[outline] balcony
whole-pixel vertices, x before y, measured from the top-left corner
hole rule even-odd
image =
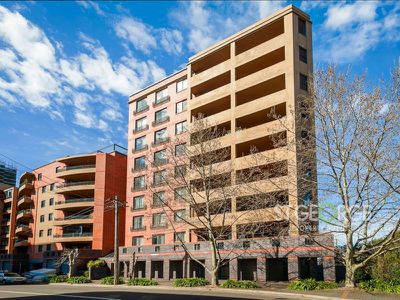
[[[55,218],[53,224],[55,226],[71,225],[76,224],[91,224],[93,221],[93,216],[91,215],[78,215],[74,216],[62,218]]]
[[[17,247],[25,247],[29,246],[29,244],[28,240],[24,239],[22,240],[16,240],[14,245],[15,249]]]
[[[164,97],[160,99],[159,99],[154,102],[153,102],[152,106],[155,107],[156,107],[165,103],[169,102],[170,101],[170,97],[169,95]]]
[[[153,122],[152,121],[152,125],[153,127],[159,125],[170,121],[170,117],[169,116],[166,116],[158,118]]]
[[[24,224],[21,224],[16,227],[15,232],[18,235],[24,235],[28,234],[31,230],[29,226]]]
[[[140,172],[146,170],[147,170],[147,165],[136,165],[132,168],[131,169],[132,173]]]
[[[66,193],[76,191],[88,190],[92,190],[94,189],[95,181],[79,181],[77,182],[68,182],[61,184],[57,186],[56,193]]]
[[[168,224],[152,224],[151,227],[151,229],[166,229],[168,228]]]
[[[29,181],[25,181],[21,184],[23,185],[20,185],[19,190],[18,189],[20,195],[30,195],[34,189],[33,182]]]
[[[93,236],[92,232],[83,232],[81,233],[69,233],[57,234],[53,235],[53,237],[56,241],[57,242],[90,242],[93,240]]]
[[[130,210],[132,211],[130,212],[135,212],[145,210],[148,208],[146,207],[148,206],[144,205],[141,207],[136,207],[132,206]]]
[[[137,127],[139,128],[134,128],[132,131],[133,134],[135,134],[139,132],[141,132],[145,130],[148,130],[149,129],[149,125],[144,125],[146,126]]]
[[[152,141],[152,145],[153,147],[159,145],[166,143],[170,141],[170,138],[168,137],[163,137],[165,138],[160,138],[156,139],[153,143]]]
[[[11,203],[13,199],[13,197],[8,197],[10,198],[5,198],[4,200],[4,204]]]
[[[24,197],[19,198],[17,205],[18,209],[19,208],[23,206],[30,206],[32,202],[33,202],[31,198],[27,196],[22,196]]]
[[[143,227],[133,228],[135,227],[130,227],[130,231],[132,232],[141,231],[145,231],[146,230],[146,226],[141,226]]]
[[[60,210],[65,209],[76,208],[80,208],[94,206],[94,198],[92,197],[90,198],[76,198],[68,199],[61,201],[57,201],[55,204],[55,209],[59,209]]]
[[[19,211],[16,217],[16,220],[31,219],[32,217],[32,211],[30,209],[27,209]]]
[[[144,151],[148,149],[148,145],[145,145],[135,148],[132,149],[132,154],[138,153],[139,152]]]
[[[65,166],[66,167],[57,168],[56,172],[56,176],[59,178],[64,178],[68,176],[74,175],[81,174],[95,173],[95,164],[85,164],[85,165]]]
[[[229,61],[224,61],[198,74],[194,74],[191,79],[191,86],[193,87],[195,86],[203,83],[211,78],[216,77],[223,74],[229,71],[230,71],[231,62]]]
[[[136,111],[133,112],[134,117],[135,116],[141,113],[149,110],[149,106],[147,104],[145,105],[144,105],[140,107],[137,108]]]

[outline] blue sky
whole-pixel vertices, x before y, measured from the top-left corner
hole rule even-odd
[[[6,155],[27,166],[35,168],[61,156],[93,151],[113,143],[126,146],[128,111],[127,101],[129,94],[183,67],[191,55],[202,49],[289,4],[294,4],[309,13],[313,21],[314,61],[316,68],[332,62],[356,72],[368,71],[368,82],[375,83],[379,78],[387,76],[388,71],[400,58],[400,2],[353,1],[349,2],[290,1],[178,2],[167,1],[149,2],[74,2],[70,1],[52,2],[0,2],[0,154]]]

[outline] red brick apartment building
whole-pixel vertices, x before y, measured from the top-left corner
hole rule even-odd
[[[169,140],[175,138],[193,122],[192,117],[200,113],[210,122],[226,129],[227,135],[220,139],[223,146],[230,147],[232,159],[240,166],[244,155],[254,144],[266,152],[271,151],[265,144],[265,139],[274,126],[280,125],[266,118],[266,111],[272,107],[278,111],[288,120],[288,124],[297,124],[296,115],[290,111],[299,95],[306,92],[307,75],[312,72],[312,30],[309,16],[292,5],[281,10],[191,57],[186,68],[129,96],[129,116],[127,182],[126,198],[130,208],[126,210],[125,246],[120,248],[121,268],[126,276],[129,269],[129,261],[134,252],[138,261],[135,271],[138,277],[157,278],[167,280],[183,277],[207,277],[206,272],[186,255],[177,245],[175,234],[171,227],[159,222],[160,208],[153,203],[155,196],[174,197],[171,193],[165,192],[162,187],[149,189],[149,184],[158,177],[152,163],[165,164],[169,168],[168,162],[163,162],[165,156],[162,152]],[[234,258],[220,270],[220,278],[244,279],[266,281],[284,281],[313,275],[326,280],[334,280],[333,237],[324,235],[318,237],[319,243],[312,242],[299,232],[298,227],[288,224],[288,233],[283,242],[284,246],[278,255],[270,256],[276,248],[269,235],[256,241],[264,245],[263,249],[252,249],[238,258]],[[210,259],[210,250],[208,242],[202,242],[190,235],[190,228],[182,228],[186,245],[201,260],[207,265]],[[287,205],[294,209],[299,205],[298,201],[302,192],[297,181],[297,168],[288,170],[294,179],[293,190],[289,192]],[[231,242],[237,242],[239,227],[232,226]],[[231,208],[234,216],[237,198],[233,198]],[[286,152],[282,156],[283,160],[295,154]],[[253,243],[246,241],[247,249]],[[186,208],[176,206],[177,210]],[[300,196],[292,197],[293,193]],[[328,248],[318,245],[323,244]]]
[[[115,148],[109,152],[100,152],[63,157],[22,175],[19,180],[19,188],[14,187],[4,190],[1,226],[0,259],[0,269],[22,272],[27,270],[53,266],[60,252],[65,248],[78,248],[80,252],[79,258],[83,261],[104,256],[113,251],[114,243],[114,211],[110,206],[110,199],[117,195],[121,201],[125,201],[126,191],[126,168],[127,156]],[[125,209],[123,207],[120,211],[120,223],[121,245],[124,244]]]

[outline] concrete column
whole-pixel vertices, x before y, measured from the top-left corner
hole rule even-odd
[[[265,282],[266,280],[266,258],[264,257],[258,257],[257,260],[257,274],[256,278],[258,281]]]
[[[187,278],[191,277],[190,272],[190,259],[187,257],[185,257],[183,261],[183,278]]]
[[[129,267],[128,263],[124,261],[123,264],[124,268],[123,269],[123,274],[124,278],[127,278],[128,276],[128,267]]]
[[[234,259],[232,259],[229,263],[229,279],[237,280],[238,278],[238,259],[236,258]]]
[[[288,257],[288,277],[289,281],[296,280],[298,279],[299,275],[298,261],[298,257]]]
[[[168,259],[164,259],[163,262],[163,279],[165,279],[169,280],[170,278],[170,273],[169,275],[170,269],[170,261]]]
[[[146,260],[145,263],[145,276],[143,276],[143,277],[151,279],[151,260]]]
[[[335,281],[336,279],[335,264],[334,257],[332,256],[327,256],[323,257],[323,272],[324,280],[327,281]]]

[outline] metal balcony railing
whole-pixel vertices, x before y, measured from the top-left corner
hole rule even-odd
[[[170,138],[168,137],[165,137],[161,138],[157,138],[153,143],[152,141],[152,146],[154,146],[164,143],[169,142]]]
[[[145,104],[147,105],[142,105],[142,106],[137,108],[135,112],[134,110],[134,114],[137,114],[141,112],[145,111],[149,109],[149,105]]]
[[[57,234],[53,235],[54,238],[58,238],[75,237],[92,237],[94,233],[90,232],[75,233],[77,232],[74,233],[69,233]]]
[[[69,182],[63,183],[58,185],[57,188],[61,188],[74,186],[87,185],[94,185],[95,183],[95,181],[80,181],[78,182]]]
[[[68,166],[57,168],[56,173],[58,173],[71,170],[76,170],[90,168],[95,168],[95,164],[88,164],[84,165]]]
[[[169,116],[165,116],[163,117],[155,118],[157,119],[153,122],[152,123],[153,126],[155,126],[162,123],[167,122],[171,119],[170,118]]]
[[[143,146],[135,148],[132,149],[132,152],[133,154],[140,151],[146,150],[148,149],[148,145],[143,145]]]
[[[170,96],[169,95],[162,98],[158,99],[156,99],[155,102],[153,102],[152,106],[154,107],[160,105],[169,101],[170,100]]]
[[[149,129],[149,125],[144,125],[146,126],[141,126],[134,129],[133,128],[133,133],[136,133],[142,131],[147,130]]]
[[[60,201],[58,201],[57,200],[56,205],[69,204],[73,203],[88,202],[94,202],[94,198],[71,198],[73,199],[68,199]]]
[[[91,215],[78,215],[74,216],[69,216],[62,218],[64,217],[58,218],[53,219],[56,221],[61,221],[76,220],[80,220],[93,219],[93,216]]]

